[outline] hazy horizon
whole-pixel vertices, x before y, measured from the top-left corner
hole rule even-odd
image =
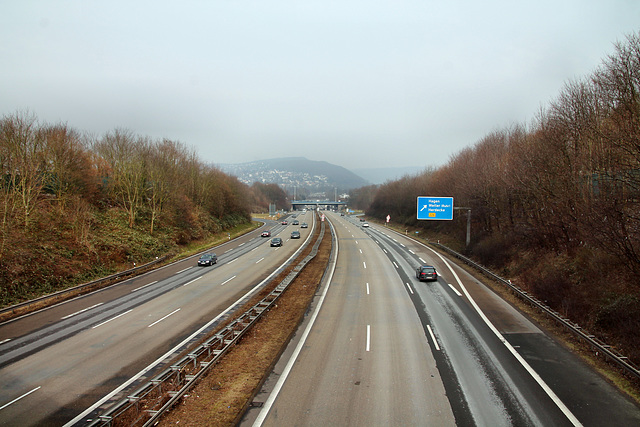
[[[437,2],[433,1],[374,2],[188,1],[177,3],[140,2],[28,1],[4,3],[1,16],[0,114],[4,116],[26,108],[44,122],[65,122],[71,127],[99,136],[116,128],[125,128],[143,136],[174,139],[196,149],[203,161],[210,163],[239,163],[268,158],[298,156],[325,161],[351,169],[443,165],[456,153],[497,129],[530,122],[571,80],[589,76],[613,50],[613,44],[639,29],[640,2],[617,0],[511,2],[506,0]]]

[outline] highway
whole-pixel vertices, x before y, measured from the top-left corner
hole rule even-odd
[[[321,311],[301,353],[265,425],[419,425],[423,424],[454,425],[454,420],[442,382],[419,319],[401,280],[396,275],[393,266],[373,241],[358,227],[339,224],[336,228],[339,247],[339,254],[329,296]]]
[[[309,235],[315,222],[311,212],[297,218],[310,224],[308,229],[281,225],[271,221],[266,227],[217,247],[218,264],[212,267],[196,267],[197,256],[170,265],[111,287],[0,325],[0,425],[62,425],[72,420],[85,410],[124,386],[151,375],[159,369],[166,358],[180,351],[183,345],[198,339],[205,329],[215,326],[228,309],[244,297],[293,255]],[[282,247],[270,247],[270,238],[260,238],[260,231],[271,227],[272,235],[282,237],[285,243]],[[302,239],[289,240],[289,234],[293,229],[302,231]],[[91,418],[87,416],[79,419],[81,424]]]
[[[640,426],[640,408],[529,320],[459,267],[426,246],[379,225],[364,228],[358,218],[324,212],[336,233],[337,251],[306,320],[254,402],[261,402],[246,413],[241,425],[453,425]],[[291,257],[312,230],[303,228],[301,240],[289,240],[290,232],[299,227],[270,222],[269,226],[215,248],[220,260],[215,267],[196,268],[196,256],[102,290],[0,325],[0,425],[84,425],[114,396],[126,396],[126,391],[163,368],[171,357],[218,323],[225,313]],[[419,282],[413,274],[417,265],[434,264],[439,274],[437,282]],[[258,234],[267,227],[286,242],[282,248],[273,248]],[[310,211],[297,219],[313,224],[313,215]]]
[[[300,341],[293,343],[256,400],[265,404],[260,408],[252,408],[245,416],[242,425],[538,425],[552,426],[589,425],[640,425],[640,408],[610,385],[581,361],[549,337],[543,331],[465,272],[423,245],[380,226],[363,227],[357,219],[327,213],[337,232],[339,248],[334,275],[323,291],[324,298],[306,334],[297,334]],[[437,282],[418,282],[414,275],[415,268],[422,264],[435,265],[440,275]]]

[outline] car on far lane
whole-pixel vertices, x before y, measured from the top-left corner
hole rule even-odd
[[[308,228],[308,224],[306,223],[302,223],[300,227],[303,228]]]
[[[433,281],[437,281],[437,272],[434,266],[426,265],[425,266],[421,266],[417,268],[416,273],[416,277],[420,280],[418,281],[428,280]]]
[[[292,223],[292,225],[299,225],[299,221],[298,220],[294,220]]]
[[[261,237],[270,237],[271,235],[271,234],[270,230],[266,230],[261,233]]]
[[[288,221],[286,220],[284,220],[280,223],[283,225],[288,225]]]
[[[301,237],[300,232],[298,231],[293,231],[291,234],[291,239],[300,239]]]
[[[276,237],[272,239],[270,245],[272,247],[281,247],[283,244],[282,238]]]
[[[214,253],[206,253],[208,254],[203,254],[199,259],[197,264],[199,265],[197,266],[211,266],[217,263],[217,255]]]

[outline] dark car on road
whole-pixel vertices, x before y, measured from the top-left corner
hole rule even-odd
[[[206,253],[208,254],[203,254],[199,259],[197,264],[199,265],[197,266],[211,266],[217,263],[217,255],[214,253]]]
[[[292,223],[292,225],[299,225],[299,221],[298,220],[294,220]]]
[[[276,237],[272,239],[270,245],[272,247],[279,247],[283,245],[283,242],[281,238],[277,237]]]
[[[300,232],[298,231],[293,231],[291,234],[291,239],[300,239],[301,237]]]
[[[416,276],[420,281],[427,280],[433,281],[437,281],[437,273],[435,267],[426,265],[428,266],[421,266],[417,268],[416,272]]]
[[[308,228],[308,224],[306,223],[302,223],[301,226],[301,228]]]

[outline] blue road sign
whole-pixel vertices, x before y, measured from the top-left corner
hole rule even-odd
[[[453,197],[433,197],[419,196],[417,199],[417,220],[453,220]]]

